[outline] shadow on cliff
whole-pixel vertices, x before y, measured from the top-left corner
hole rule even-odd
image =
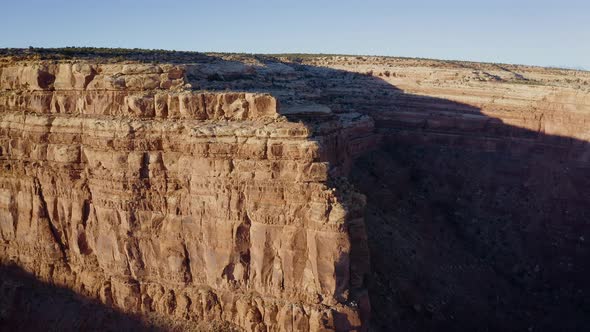
[[[409,331],[581,331],[590,324],[590,225],[590,161],[578,158],[590,149],[588,142],[515,127],[483,114],[478,108],[449,100],[405,93],[374,73],[359,73],[309,65],[297,60],[283,62],[272,56],[242,56],[244,60],[228,60],[223,56],[176,52],[165,59],[143,55],[136,57],[125,54],[118,55],[140,61],[166,61],[200,62],[188,76],[194,89],[269,92],[278,97],[285,110],[310,103],[329,106],[332,111],[284,112],[289,121],[301,121],[313,131],[340,113],[355,112],[371,116],[375,123],[375,134],[382,138],[380,145],[358,156],[347,179],[368,198],[364,215],[371,262],[371,272],[355,276],[336,276],[360,280],[359,288],[368,287],[372,309],[371,329]],[[106,317],[87,322],[102,330],[109,314],[128,322],[132,328],[145,328],[138,321],[95,304],[88,311],[74,302],[69,310],[82,317]],[[53,326],[54,315],[35,316],[32,309],[53,308],[50,292],[69,292],[68,298],[76,295],[66,290],[48,290],[34,296],[42,304],[22,311],[32,313],[23,321],[8,321],[36,324],[31,317]],[[353,240],[353,260],[369,260]],[[345,139],[335,142],[335,147],[350,150]],[[51,288],[25,275],[24,282]],[[246,64],[253,57],[263,66]]]
[[[71,290],[40,281],[33,275],[16,266],[5,265],[0,267],[0,329],[6,331],[121,331],[125,330],[134,331],[142,331],[146,330],[159,331],[163,330],[143,323],[139,318],[121,312],[79,295]]]
[[[587,263],[590,259],[590,177],[589,142],[569,137],[551,135],[506,124],[500,119],[488,116],[476,107],[450,100],[406,93],[382,78],[393,73],[360,73],[302,64],[296,60],[281,62],[274,57],[255,56],[264,66],[256,69],[232,60],[231,72],[214,72],[216,67],[205,75],[192,77],[195,87],[214,90],[233,89],[276,94],[284,107],[281,112],[291,121],[303,122],[314,132],[338,113],[356,112],[371,116],[375,123],[375,134],[382,138],[380,145],[356,155],[352,151],[348,157],[358,158],[348,175],[348,181],[367,197],[365,220],[371,263],[370,274],[353,266],[369,261],[364,248],[359,246],[360,235],[351,230],[352,253],[351,292],[353,301],[363,301],[358,291],[368,286],[372,310],[371,328],[376,330],[431,331],[476,331],[580,331],[590,323],[590,267]],[[317,111],[318,107],[311,107],[309,112],[290,112],[293,107],[311,103],[329,106],[332,113]],[[354,150],[355,141],[337,137],[333,147],[342,151]],[[323,162],[340,163],[326,153]],[[338,196],[345,192],[336,186]]]
[[[8,264],[0,266],[0,331],[151,331],[155,332],[172,331],[234,331],[234,328],[222,324],[214,325],[206,321],[204,325],[176,320],[172,318],[155,315],[149,317],[122,312],[110,306],[101,303],[94,299],[83,296],[68,288],[41,281],[34,275],[15,265]]]

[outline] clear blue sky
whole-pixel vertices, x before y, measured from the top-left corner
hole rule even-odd
[[[487,0],[387,0],[339,1],[325,0],[266,0],[157,1],[151,0],[91,0],[4,0],[1,4],[3,14],[0,23],[0,47],[47,47],[82,46],[173,49],[178,50],[263,53],[295,52],[389,55],[544,65],[552,65],[590,68],[590,0]]]

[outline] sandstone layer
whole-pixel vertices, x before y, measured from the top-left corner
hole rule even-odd
[[[17,265],[43,282],[64,287],[98,303],[144,318],[152,314],[187,322],[219,322],[237,329],[265,331],[363,330],[367,329],[416,331],[435,330],[582,330],[590,313],[588,278],[590,195],[590,72],[509,65],[381,57],[283,55],[271,56],[137,51],[122,59],[98,52],[66,54],[58,50],[29,54],[22,50],[1,58],[0,86],[2,169],[0,176],[0,257],[4,265]]]
[[[362,278],[364,261],[353,262],[351,237],[364,243],[362,213],[364,198],[337,181],[328,182],[329,167],[336,171],[349,154],[345,143],[372,131],[372,122],[367,118],[330,118],[314,133],[302,123],[290,123],[279,117],[277,99],[264,93],[173,91],[184,83],[184,69],[170,66],[40,63],[5,66],[0,73],[3,91],[1,97],[2,177],[0,181],[2,260],[17,265],[44,281],[68,288],[128,313],[154,312],[188,320],[229,322],[247,330],[284,330],[359,329],[361,324],[357,302],[366,300]]]

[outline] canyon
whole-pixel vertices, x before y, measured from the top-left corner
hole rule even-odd
[[[33,330],[49,325],[59,330],[116,329],[291,331],[424,331],[429,330],[520,331],[583,330],[590,312],[588,266],[590,231],[590,72],[524,66],[384,57],[328,55],[253,55],[126,50],[3,50],[0,54],[0,285],[0,325]]]

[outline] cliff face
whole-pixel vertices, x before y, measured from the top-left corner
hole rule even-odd
[[[145,319],[155,315],[166,321],[158,326],[171,328],[175,321],[226,324],[223,328],[268,331],[364,330],[370,325],[382,330],[534,330],[580,329],[588,312],[588,240],[590,144],[590,73],[519,66],[372,57],[323,56],[319,57],[169,54],[160,59],[141,53],[124,61],[80,55],[68,60],[59,55],[3,57],[0,62],[0,260],[4,266],[16,265],[44,284],[61,286],[100,305]],[[14,317],[23,303],[8,299],[1,303]]]
[[[70,289],[130,313],[156,313],[189,320],[227,321],[247,330],[284,330],[357,329],[361,325],[357,303],[363,300],[362,260],[355,267],[351,254],[351,237],[364,243],[362,213],[364,199],[341,183],[328,183],[328,161],[347,158],[346,142],[373,129],[369,118],[332,118],[314,133],[303,124],[278,119],[277,100],[268,94],[244,93],[204,93],[173,90],[184,84],[184,69],[175,66],[97,65],[77,62],[61,64],[36,63],[2,68],[1,127],[0,231],[2,242],[0,253],[3,262],[16,264],[41,279]]]

